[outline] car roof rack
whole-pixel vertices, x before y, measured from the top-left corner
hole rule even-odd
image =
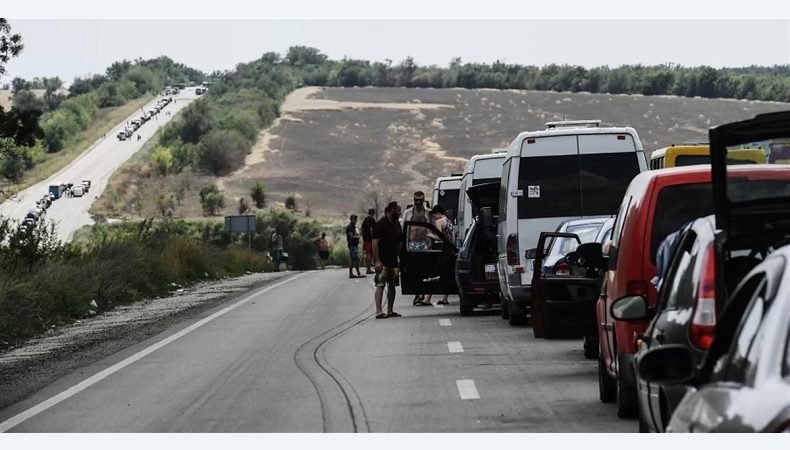
[[[570,120],[568,121],[558,121],[548,122],[545,124],[547,129],[565,128],[572,127],[600,127],[602,120]]]

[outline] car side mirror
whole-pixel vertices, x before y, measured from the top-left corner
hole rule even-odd
[[[537,256],[537,248],[534,248],[526,250],[525,255],[526,258],[529,259],[535,259]]]
[[[677,344],[675,345],[667,345],[655,348],[646,352],[644,356],[639,360],[637,369],[640,377],[648,382],[660,384],[682,384],[691,380],[695,374],[695,369],[692,355],[689,349],[683,345]]]
[[[643,320],[648,319],[648,310],[645,297],[641,295],[632,295],[619,298],[612,303],[611,308],[611,314],[616,320],[631,321]]]

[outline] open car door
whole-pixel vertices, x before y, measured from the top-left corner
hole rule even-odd
[[[437,228],[428,223],[407,221],[404,225],[404,232],[400,250],[401,292],[405,295],[430,294],[458,294],[454,271],[458,249]]]
[[[720,125],[709,130],[714,209],[717,227],[715,266],[716,303],[722,305],[728,296],[725,280],[726,253],[737,244],[751,246],[754,253],[763,257],[783,242],[790,233],[790,111],[757,115],[752,119]],[[743,165],[728,165],[729,155],[741,152],[758,152],[762,157],[762,162],[773,166],[759,166],[765,169],[761,175],[746,176],[739,170]]]
[[[578,236],[573,233],[551,232],[541,232],[536,250],[531,288],[531,308],[533,333],[536,338],[544,337],[549,338],[559,337],[578,338],[597,335],[595,305],[599,295],[601,278],[605,265],[600,243],[591,243],[581,244]],[[560,239],[573,239],[579,244],[576,250],[567,254],[564,259],[570,268],[567,274],[556,274],[543,266],[551,245],[559,245]]]

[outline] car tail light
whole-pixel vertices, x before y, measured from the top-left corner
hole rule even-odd
[[[627,282],[626,289],[626,295],[632,296],[633,295],[641,295],[647,297],[647,283],[643,280],[632,280]]]
[[[570,274],[570,267],[568,263],[564,261],[560,261],[555,267],[554,274],[556,275],[565,276],[569,276]]]
[[[506,247],[507,255],[507,261],[508,265],[518,265],[519,263],[518,234],[510,234],[507,239]]]
[[[692,344],[696,347],[703,350],[707,350],[710,346],[713,340],[716,321],[715,286],[715,268],[714,247],[712,243],[707,249],[704,257],[702,277],[699,284],[695,306],[690,327],[690,339]]]

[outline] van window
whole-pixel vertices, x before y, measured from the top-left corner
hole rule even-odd
[[[710,155],[678,155],[675,160],[675,166],[678,167],[685,166],[706,164],[710,164]]]
[[[509,194],[508,189],[509,191],[509,182],[510,170],[513,159],[511,158],[506,161],[503,166],[503,173],[500,184],[500,196],[499,207],[498,222],[505,222],[507,218],[507,203]]]
[[[438,205],[445,209],[447,217],[454,221],[457,217],[456,210],[458,206],[459,192],[461,191],[458,189],[442,189],[440,184],[440,189],[437,202]]]
[[[634,152],[621,152],[619,153],[581,154],[579,158],[579,170],[581,182],[581,208],[583,216],[604,215],[610,215],[615,213],[631,180],[640,173],[638,161],[638,154]]]
[[[650,239],[650,254],[651,262],[655,265],[658,246],[662,240],[671,233],[676,231],[685,224],[697,218],[713,214],[712,197],[712,188],[710,183],[697,183],[693,184],[677,185],[664,187],[659,193],[654,208],[653,222]]]
[[[553,217],[582,216],[580,192],[579,167],[579,155],[529,157],[520,158],[518,189],[524,192],[518,200],[518,219]]]

